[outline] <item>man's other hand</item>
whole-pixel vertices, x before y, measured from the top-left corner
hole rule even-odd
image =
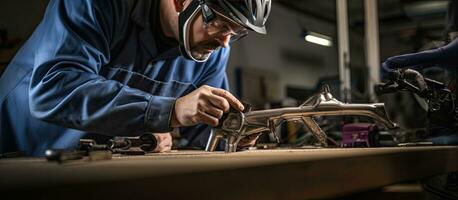
[[[172,143],[172,137],[170,133],[156,133],[152,134],[154,135],[157,141],[157,147],[155,148],[153,152],[158,153],[166,152],[171,151]]]
[[[446,67],[458,67],[458,61],[457,57],[458,53],[458,38],[446,45],[446,46],[431,50],[416,53],[394,56],[387,59],[382,65],[382,72],[388,72],[398,68],[405,68],[405,67],[417,69],[428,67],[435,65],[440,65]]]
[[[218,125],[219,120],[223,115],[225,113],[229,112],[231,107],[239,111],[243,111],[245,106],[235,97],[232,94],[225,90],[204,85],[187,95],[177,99],[175,104],[175,108],[172,114],[171,125],[173,127],[190,126],[195,125],[200,123],[207,124],[214,127]]]

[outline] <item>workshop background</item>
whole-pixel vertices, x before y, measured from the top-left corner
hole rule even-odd
[[[231,85],[231,91],[243,99],[261,105],[265,103],[277,103],[289,98],[302,101],[312,94],[320,86],[320,82],[331,82],[338,79],[338,46],[336,10],[336,2],[329,0],[274,0],[271,16],[267,25],[268,35],[252,34],[233,45],[230,59],[227,70]],[[415,52],[431,41],[443,39],[444,23],[448,1],[426,0],[378,0],[380,51],[380,61],[394,55]],[[5,67],[19,48],[31,34],[41,19],[47,4],[48,0],[2,0],[0,4],[0,72]],[[365,38],[364,25],[364,0],[350,0],[348,4],[348,15],[350,54],[350,62],[353,96],[364,98],[364,80],[366,72],[365,49],[364,42]],[[305,41],[304,36],[308,30],[329,37],[332,43],[329,47],[316,44]],[[242,82],[245,77],[259,79],[248,84]]]
[[[264,109],[289,106],[297,106],[318,91],[323,83],[330,84],[332,92],[336,98],[346,102],[339,92],[339,49],[337,8],[336,1],[328,0],[273,0],[271,15],[267,24],[268,35],[251,34],[231,47],[231,55],[227,68],[232,93],[244,101],[249,102],[257,109]],[[447,7],[449,1],[429,0],[377,0],[378,20],[379,64],[391,56],[414,52],[440,45],[435,41],[443,41],[445,37],[444,32]],[[388,112],[404,113],[403,115],[389,116],[407,130],[416,130],[422,128],[417,121],[424,120],[426,113],[410,112],[411,108],[420,106],[412,94],[397,94],[387,98],[374,97],[367,88],[368,70],[368,60],[366,39],[364,0],[348,0],[349,56],[348,65],[351,75],[351,102],[373,102],[374,98],[384,101],[395,101],[397,104],[387,104]],[[0,74],[17,51],[30,35],[41,19],[47,4],[48,0],[1,0],[0,5]],[[316,44],[305,40],[306,35],[314,34],[329,42],[326,44]],[[414,183],[403,189],[418,192],[422,189]],[[444,76],[442,72],[432,72],[436,78]],[[288,138],[286,142],[295,142]]]
[[[417,109],[422,105],[414,95],[401,93],[381,96],[376,96],[368,90],[369,64],[375,70],[380,69],[378,65],[390,56],[415,52],[440,45],[445,38],[444,32],[447,7],[449,1],[427,0],[378,0],[376,5],[378,17],[378,32],[372,33],[371,37],[380,38],[375,45],[376,52],[369,52],[370,48],[367,43],[365,6],[363,0],[348,0],[348,42],[348,58],[345,66],[350,74],[351,98],[341,97],[339,70],[339,46],[337,8],[336,1],[328,0],[273,0],[272,12],[267,25],[268,35],[252,34],[232,45],[231,55],[227,68],[231,92],[244,101],[253,105],[255,109],[263,109],[299,105],[319,90],[324,83],[330,85],[332,94],[341,101],[354,103],[385,101],[390,117],[408,132],[412,130],[416,134],[421,130],[426,119],[426,110]],[[16,52],[31,34],[42,18],[48,0],[2,0],[0,4],[0,74]],[[320,36],[329,42],[327,47],[304,40],[310,33]],[[425,74],[433,74],[433,78],[440,81],[447,81],[445,72],[432,71]],[[404,114],[393,114],[398,111]]]
[[[286,101],[290,98],[300,102],[313,94],[323,82],[330,83],[333,88],[338,88],[339,73],[338,62],[338,43],[336,9],[336,1],[310,0],[274,0],[271,16],[267,25],[268,35],[252,34],[233,45],[227,71],[231,85],[231,91],[245,101],[253,103],[257,107],[264,107],[271,103],[276,104]],[[430,42],[443,39],[444,23],[448,1],[420,0],[378,0],[380,61],[394,55],[415,52]],[[31,34],[41,19],[47,4],[47,0],[5,0],[0,2],[0,73],[4,68],[19,48]],[[350,53],[349,66],[351,70],[352,99],[364,101],[369,98],[364,84],[367,71],[365,48],[365,26],[364,0],[350,0],[348,4],[348,16]],[[330,38],[331,46],[324,46],[305,41],[304,36],[310,31]],[[250,84],[246,84],[246,79],[251,80]]]

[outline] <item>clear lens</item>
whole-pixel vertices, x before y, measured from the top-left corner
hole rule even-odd
[[[204,28],[208,31],[209,35],[222,36],[231,35],[231,39],[230,41],[231,43],[236,41],[242,38],[248,34],[248,30],[244,27],[238,24],[229,18],[226,17],[220,13],[212,9],[216,14],[216,18],[214,19],[210,22],[204,25]]]

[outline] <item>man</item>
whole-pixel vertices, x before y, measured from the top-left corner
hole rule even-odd
[[[239,0],[125,0],[102,1],[90,0],[51,0],[42,21],[31,37],[19,51],[0,80],[0,146],[2,152],[20,151],[28,155],[40,156],[49,148],[68,149],[75,148],[80,138],[90,134],[134,136],[144,133],[166,133],[178,127],[191,146],[204,146],[210,126],[216,126],[220,117],[231,108],[243,110],[243,105],[229,93],[225,68],[229,54],[229,44],[246,35],[249,30],[266,34],[264,25],[270,10],[270,0],[243,1]],[[165,138],[170,144],[170,136],[155,134],[159,141]],[[162,145],[165,149],[171,145]]]

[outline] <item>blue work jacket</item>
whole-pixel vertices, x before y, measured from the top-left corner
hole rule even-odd
[[[147,132],[167,132],[172,130],[169,124],[175,100],[203,85],[208,85],[228,90],[227,78],[225,70],[229,54],[229,48],[224,48],[214,52],[207,62],[201,63],[187,60],[180,55],[178,48],[173,48],[159,54],[154,35],[150,24],[151,0],[51,0],[42,21],[28,40],[15,56],[0,79],[0,146],[1,152],[21,151],[28,155],[40,156],[44,154],[45,150],[50,148],[67,149],[75,148],[79,140],[88,133],[94,133],[106,135],[134,136]],[[195,146],[204,146],[209,133],[209,127],[204,125],[180,129],[183,135]]]

